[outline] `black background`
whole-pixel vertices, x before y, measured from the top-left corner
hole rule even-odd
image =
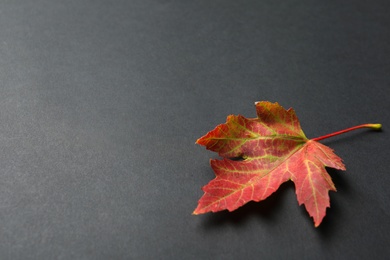
[[[379,259],[389,255],[390,227],[389,122],[390,72],[390,6],[388,1],[310,1],[306,0],[208,1],[178,1],[136,0],[131,1],[39,0],[34,1],[2,0],[0,4],[0,251],[2,259],[294,259]],[[195,144],[195,140],[224,121],[229,113],[255,117],[254,102],[259,100],[277,101],[286,108],[294,107],[307,136],[311,138],[363,123],[383,123],[383,131],[362,130],[322,141],[343,158],[347,172],[328,169],[339,191],[331,194],[331,207],[320,227],[316,229],[304,208],[298,206],[292,183],[283,184],[277,192],[263,202],[248,204],[232,213],[224,212],[195,216],[191,214],[202,194],[201,187],[215,177],[208,160],[219,156]]]

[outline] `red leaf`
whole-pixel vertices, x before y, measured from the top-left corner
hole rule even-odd
[[[208,149],[214,151],[224,158],[220,160],[211,160],[211,165],[217,177],[203,188],[204,194],[193,214],[199,214],[224,210],[232,211],[250,201],[260,201],[265,199],[278,189],[281,184],[289,180],[293,181],[295,185],[297,198],[300,205],[304,204],[308,212],[313,219],[316,227],[320,224],[326,213],[326,208],[330,206],[328,190],[336,191],[335,187],[324,167],[330,167],[342,170],[346,170],[340,158],[329,148],[312,139],[307,139],[302,130],[298,119],[293,109],[286,110],[277,103],[264,102],[256,102],[257,118],[247,118],[239,116],[229,115],[226,123],[219,125],[196,142],[203,145]],[[239,156],[244,160],[231,160]]]

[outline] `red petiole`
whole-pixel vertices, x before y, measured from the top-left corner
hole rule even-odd
[[[339,131],[329,134],[315,138],[311,139],[311,140],[315,141],[319,141],[327,138],[342,134],[348,132],[358,129],[363,128],[369,128],[377,130],[380,130],[382,126],[381,124],[364,124],[360,125],[349,128]]]

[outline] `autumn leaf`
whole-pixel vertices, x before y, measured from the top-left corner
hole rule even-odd
[[[329,167],[341,170],[346,170],[342,160],[328,147],[317,141],[355,129],[366,127],[377,129],[381,128],[381,124],[365,124],[309,140],[302,131],[299,120],[292,108],[286,110],[277,103],[264,101],[255,103],[258,118],[246,118],[240,115],[228,115],[226,124],[221,124],[196,141],[199,145],[203,145],[209,150],[217,152],[224,159],[209,161],[217,177],[203,188],[204,194],[200,200],[193,214],[199,214],[224,210],[232,211],[250,201],[260,201],[265,199],[278,189],[281,184],[289,180],[294,182],[299,205],[304,204],[307,211],[314,220],[314,226],[319,226],[326,213],[326,208],[330,207],[329,196],[329,191],[337,191],[325,167]]]

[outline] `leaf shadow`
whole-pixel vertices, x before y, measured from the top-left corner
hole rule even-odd
[[[278,190],[265,200],[258,202],[250,202],[232,212],[227,211],[227,210],[210,214],[205,215],[205,220],[202,226],[205,230],[215,229],[220,228],[224,226],[232,226],[240,227],[244,226],[249,219],[254,217],[259,218],[263,221],[270,225],[278,225],[277,216],[282,214],[283,202],[285,202],[288,195],[288,193],[294,193],[294,184],[291,182],[286,182],[280,186]]]
[[[346,180],[346,176],[347,172],[345,172],[330,168],[327,168],[328,173],[330,174],[338,192],[330,192],[330,208],[327,209],[326,215],[321,224],[317,229],[319,238],[325,242],[330,241],[335,234],[338,227],[343,223],[340,223],[340,219],[345,219],[343,216],[343,212],[340,201],[344,199],[341,197],[351,197],[353,190]]]
[[[347,220],[343,215],[343,208],[345,203],[341,202],[344,200],[354,199],[356,193],[353,187],[350,186],[347,180],[348,171],[342,171],[331,168],[327,168],[328,172],[332,178],[338,192],[330,192],[330,208],[327,209],[326,216],[319,227],[317,233],[320,239],[325,243],[331,241],[332,237],[336,234],[337,230],[340,226],[346,224],[342,221]],[[360,139],[362,134],[369,135],[374,135],[378,133],[384,131],[381,129],[379,130],[369,130],[361,132],[354,132],[342,137],[341,136],[330,139],[324,140],[323,143],[328,146],[337,145],[340,143],[351,143]],[[301,211],[305,211],[304,209]]]
[[[295,192],[295,188],[293,182],[289,181],[282,184],[278,190],[265,200],[260,202],[250,202],[243,206],[232,212],[224,211],[205,215],[204,220],[201,227],[206,231],[222,228],[228,226],[233,226],[241,229],[251,218],[257,218],[265,225],[275,226],[279,225],[281,220],[285,214],[286,203],[290,203],[292,201],[289,196],[293,195],[296,203]],[[317,231],[320,240],[326,242],[331,240],[340,224],[339,220],[342,219],[342,208],[338,202],[337,196],[349,196],[350,191],[350,187],[346,181],[345,172],[330,168],[326,168],[331,176],[337,189],[337,192],[330,192],[331,200],[330,199],[331,207],[327,209],[327,213],[320,226],[314,231]],[[300,206],[300,211],[302,216],[306,221],[308,225],[313,226],[313,219],[308,214],[304,206]]]

